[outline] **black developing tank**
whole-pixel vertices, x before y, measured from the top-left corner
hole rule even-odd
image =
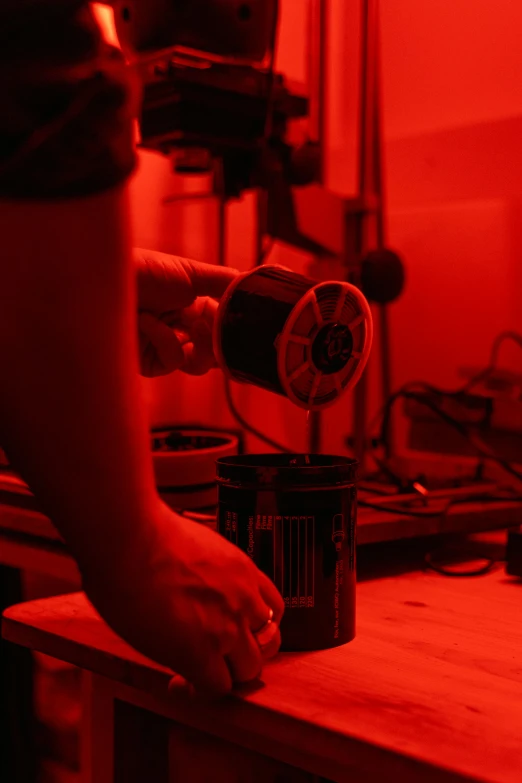
[[[248,554],[260,570],[270,577],[283,596],[286,611],[281,625],[283,651],[317,650],[334,647],[353,640],[355,634],[356,556],[356,480],[357,462],[346,457],[325,455],[310,455],[265,454],[227,457],[217,460],[218,504],[218,532]]]

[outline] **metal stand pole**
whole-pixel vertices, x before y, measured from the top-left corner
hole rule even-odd
[[[362,213],[358,221],[356,241],[356,253],[360,261],[369,250],[383,248],[385,244],[385,228],[383,195],[380,66],[379,0],[362,0],[361,59],[361,94],[359,140],[359,194],[363,204],[374,201],[376,206],[373,212],[367,211]],[[369,436],[367,425],[368,374],[364,374],[356,389],[354,396],[354,418],[353,422],[354,450],[363,473]],[[380,364],[382,394],[385,400],[392,394],[389,329],[386,306],[380,306],[378,312],[378,325],[380,340]]]
[[[217,202],[218,237],[217,240],[217,264],[225,267],[227,259],[227,204],[225,188],[223,160],[219,158],[214,162],[214,182],[213,187]]]
[[[381,42],[378,0],[376,0],[374,29],[375,41],[375,74],[374,97],[374,182],[375,192],[378,201],[376,215],[376,244],[378,249],[383,249],[386,245],[385,202],[385,197],[383,179],[383,143],[382,120],[381,67]],[[378,309],[381,367],[381,391],[384,403],[390,398],[393,390],[392,379],[391,347],[389,313],[387,305],[380,305]],[[392,457],[394,440],[393,433],[393,421],[389,420],[388,436],[386,447],[386,459]]]
[[[326,135],[325,136],[326,115],[327,65],[328,39],[329,33],[328,24],[329,0],[310,0],[308,45],[309,49],[309,69],[308,78],[310,107],[309,120],[309,132],[310,140],[317,145],[319,161],[319,183],[324,185]],[[323,415],[319,412],[310,412],[308,422],[308,449],[310,453],[320,453],[322,448]]]

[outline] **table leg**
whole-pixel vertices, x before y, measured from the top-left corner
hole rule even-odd
[[[83,708],[81,739],[81,763],[82,783],[113,783],[114,779],[114,699],[107,681],[102,677],[83,670],[82,674]]]
[[[252,783],[318,783],[318,779],[315,775],[300,770],[264,755],[249,750],[212,736],[175,723],[171,723],[169,741],[169,783]],[[265,750],[270,754],[270,747]]]
[[[115,700],[114,723],[114,783],[168,783],[168,721],[164,717],[122,700]]]
[[[33,783],[36,776],[36,756],[34,744],[33,694],[33,662],[31,650],[11,644],[0,637],[0,780],[12,783]],[[10,567],[0,566],[0,614],[8,607],[21,602],[23,598],[21,576],[18,570]]]
[[[191,783],[298,783],[330,783],[326,779],[270,757],[270,746],[263,754],[182,724],[166,716],[161,706],[156,713],[154,699],[142,692],[113,682],[102,677],[84,672],[84,724],[82,740],[82,783]]]

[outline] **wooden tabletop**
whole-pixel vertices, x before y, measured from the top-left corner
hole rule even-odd
[[[468,780],[519,783],[522,779],[522,582],[509,579],[501,569],[484,577],[450,578],[422,571],[358,584],[357,639],[338,649],[311,653],[283,654],[264,669],[264,687],[236,696],[215,705],[194,705],[176,713],[176,697],[170,697],[174,715],[208,727],[215,726],[217,735],[233,738],[242,727],[259,736],[259,746],[267,748],[267,742],[292,744],[298,752],[322,758],[325,777],[341,781],[358,771],[353,780],[441,781]],[[114,680],[151,693],[164,700],[170,672],[134,652],[103,624],[82,593],[15,606],[6,612],[2,631],[8,639],[73,663]],[[374,777],[385,766],[387,777]]]

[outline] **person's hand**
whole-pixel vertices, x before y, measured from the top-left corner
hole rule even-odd
[[[136,248],[133,253],[137,272],[140,369],[143,376],[150,377],[165,375],[179,369],[189,374],[201,375],[217,365],[213,351],[212,330],[217,306],[217,301],[239,272],[230,268],[202,263],[158,252]]]
[[[110,586],[105,578],[94,590],[94,604],[111,627],[136,649],[156,661],[167,666],[194,686],[197,691],[218,695],[227,694],[235,684],[250,682],[260,675],[264,660],[277,654],[281,641],[278,627],[274,627],[274,636],[266,648],[260,649],[253,634],[267,624],[272,609],[274,624],[279,624],[284,610],[283,600],[273,582],[258,569],[247,555],[220,535],[161,506],[161,518],[153,530],[157,535],[147,553],[141,552],[137,562],[122,565],[123,572],[128,571],[128,578]]]

